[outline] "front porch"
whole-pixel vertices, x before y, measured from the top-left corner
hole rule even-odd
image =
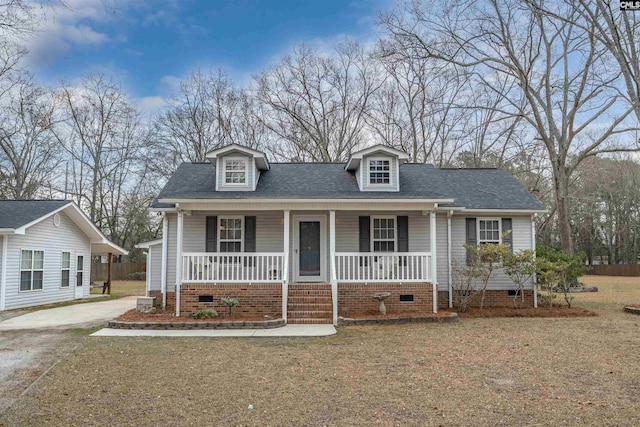
[[[176,315],[184,315],[199,308],[214,307],[221,296],[236,296],[251,314],[281,317],[286,320],[303,319],[300,323],[318,318],[337,325],[338,317],[372,310],[372,295],[377,292],[391,292],[390,311],[437,312],[437,290],[431,284],[436,281],[435,234],[435,211],[417,210],[396,212],[386,211],[301,211],[297,210],[259,211],[178,210],[175,216],[176,246],[174,254],[176,260],[174,297],[168,296],[170,303],[175,298]],[[301,301],[299,293],[305,289],[305,284],[318,284],[309,288],[309,298]],[[324,296],[317,293],[324,284]]]

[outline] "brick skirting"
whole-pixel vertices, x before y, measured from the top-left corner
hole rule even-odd
[[[510,295],[508,290],[487,290],[486,292],[484,306],[487,307],[513,307],[514,303],[514,296]],[[438,308],[444,308],[448,307],[449,295],[447,291],[438,291]],[[533,290],[524,290],[524,307],[533,307],[534,303],[533,298]],[[479,291],[470,305],[471,307],[479,307],[481,298],[481,294]],[[522,301],[520,295],[518,298],[519,303]]]
[[[229,309],[220,302],[221,297],[231,297],[239,299],[239,305],[233,308],[233,313],[247,317],[252,316],[278,318],[282,318],[282,287],[281,283],[233,284],[182,284],[181,289],[181,302],[180,307],[181,315],[187,315],[198,310],[215,309],[220,315],[224,315]],[[199,296],[213,296],[213,302],[199,302]],[[172,298],[172,306],[175,307],[175,298]],[[169,298],[167,298],[167,305],[169,308]]]
[[[417,313],[433,313],[432,285],[428,283],[370,283],[366,284],[360,283],[338,283],[338,315],[345,317],[360,316],[378,313],[378,302],[372,298],[373,294],[380,292],[388,292],[392,294],[385,302],[388,314]],[[400,301],[400,295],[413,295],[413,301]]]

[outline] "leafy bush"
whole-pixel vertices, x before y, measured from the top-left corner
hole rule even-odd
[[[546,246],[539,246],[536,251],[538,260],[537,283],[541,290],[545,291],[548,296],[544,299],[551,307],[553,298],[555,297],[554,293],[558,290],[563,293],[565,301],[570,308],[573,300],[571,292],[571,287],[580,285],[577,278],[585,274],[586,268],[584,263],[585,257],[584,253],[571,254]]]
[[[129,275],[129,280],[139,281],[142,280],[146,280],[146,272],[134,272]]]
[[[239,305],[239,301],[237,298],[227,297],[222,297],[221,299],[221,303],[226,306],[228,307],[228,313],[229,317],[231,316],[232,312],[232,308],[238,305]]]
[[[192,318],[201,319],[214,318],[218,317],[218,314],[216,310],[212,309],[208,309],[206,310],[199,310],[195,312],[190,314],[191,319]]]
[[[514,308],[517,308],[518,297],[520,296],[520,306],[524,305],[524,289],[525,285],[532,278],[536,271],[538,263],[532,250],[522,250],[507,257],[506,257],[503,263],[505,273],[509,276],[516,286],[516,291],[514,297]]]

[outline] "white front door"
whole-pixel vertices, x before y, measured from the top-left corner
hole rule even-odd
[[[75,293],[74,295],[77,300],[83,297],[84,267],[84,255],[78,255],[76,260],[75,271],[75,278],[76,276],[75,285]]]
[[[294,217],[294,251],[293,249],[295,272],[294,277],[296,282],[322,282],[326,281],[326,216],[313,216],[301,215]]]

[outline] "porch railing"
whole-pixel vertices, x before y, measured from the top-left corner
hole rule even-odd
[[[285,266],[284,253],[183,253],[182,260],[182,283],[229,283],[240,282],[263,283],[283,282]]]
[[[335,274],[335,281],[340,282],[386,282],[390,281],[409,282],[429,282],[431,276],[430,272],[431,252],[384,253],[374,253],[342,252],[335,254]]]

